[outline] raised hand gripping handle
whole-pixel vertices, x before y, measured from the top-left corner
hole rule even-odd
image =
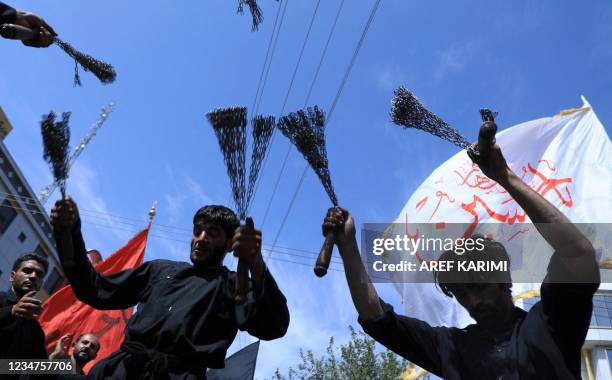
[[[9,39],[25,41],[35,39],[38,35],[38,31],[30,29],[26,27],[18,25],[12,24],[4,24],[0,26],[0,36],[6,39]]]
[[[488,109],[481,109],[480,112],[483,122],[480,127],[478,138],[478,152],[481,157],[485,157],[489,155],[491,147],[495,144],[495,136],[497,131],[497,127],[494,120],[496,113]]]
[[[235,292],[235,302],[238,304],[242,304],[246,301],[246,297],[248,290],[248,283],[249,279],[248,272],[249,269],[246,261],[242,259],[239,259],[237,270],[237,274]],[[246,228],[251,231],[254,231],[254,224],[252,218],[246,218]]]
[[[325,276],[328,270],[330,264],[335,238],[334,231],[329,230],[325,236],[325,240],[321,249],[315,265],[314,271],[316,276],[321,277]]]

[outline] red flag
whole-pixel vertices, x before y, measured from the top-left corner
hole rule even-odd
[[[52,352],[59,338],[68,333],[72,334],[72,340],[84,333],[96,333],[100,340],[100,349],[96,358],[87,364],[84,370],[86,374],[92,366],[99,360],[118,350],[124,338],[124,331],[127,321],[132,316],[132,308],[121,310],[98,310],[78,300],[74,294],[69,284],[59,290],[45,301],[43,305],[43,311],[38,319],[46,337],[46,345],[48,352]],[[150,224],[146,229],[137,234],[125,245],[105,260],[94,266],[97,272],[103,274],[109,274],[136,267],[143,263]]]

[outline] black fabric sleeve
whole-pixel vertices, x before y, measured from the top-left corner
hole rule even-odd
[[[0,327],[11,323],[15,320],[12,314],[12,306],[3,306],[1,307],[0,308]]]
[[[279,338],[285,335],[288,328],[290,318],[286,298],[279,289],[274,279],[266,267],[260,292],[254,292],[252,285],[247,297],[247,301],[241,305],[236,304],[235,308],[236,322],[239,329],[243,331],[246,330],[250,334],[262,340],[270,340]]]
[[[44,332],[40,326],[39,326],[36,333],[35,344],[34,342],[35,347],[33,347],[35,356],[32,358],[39,359],[48,359],[48,354],[46,350],[45,341],[45,336]]]
[[[589,277],[594,281],[588,283],[570,282],[582,280],[572,278],[574,272],[568,266],[568,261],[555,253],[551,259],[546,277],[541,286],[541,294],[542,310],[545,315],[552,335],[567,360],[577,357],[584,342],[590,323],[593,306],[593,296],[599,286],[599,269],[595,260],[593,262],[592,273]]]
[[[442,327],[433,327],[423,321],[413,318],[397,315],[391,306],[380,299],[380,303],[383,309],[383,315],[373,320],[365,320],[360,317],[358,321],[365,332],[382,345],[399,355],[434,374],[441,376],[441,359],[438,348],[443,342],[440,341]]]
[[[104,275],[97,273],[91,264],[87,256],[83,239],[80,230],[80,226],[76,226],[72,234],[73,251],[74,255],[73,259],[67,258],[64,254],[63,240],[56,235],[56,242],[62,266],[67,277],[77,298],[97,309],[105,310],[116,309],[124,309],[135,305],[144,297],[149,287],[149,280],[152,275],[154,265],[150,261],[134,269],[125,270],[114,274]]]
[[[4,3],[0,2],[0,24],[14,23],[16,19],[16,10],[13,8]]]

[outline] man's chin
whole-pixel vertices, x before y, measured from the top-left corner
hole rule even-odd
[[[214,265],[218,265],[220,260],[222,262],[222,256],[216,255],[214,253],[210,252],[205,253],[201,252],[195,252],[197,253],[192,252],[191,259],[192,263],[196,266],[205,266],[203,267]]]
[[[75,356],[75,360],[83,364],[89,362],[91,359],[89,354],[82,352],[84,353],[79,353],[76,355]]]

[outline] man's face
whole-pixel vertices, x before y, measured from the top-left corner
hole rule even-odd
[[[229,243],[223,229],[218,225],[210,223],[206,223],[203,218],[197,218],[194,224],[191,246],[191,253],[190,257],[194,265],[212,266],[221,265],[226,252],[229,250]]]
[[[72,355],[77,362],[84,364],[91,360],[95,359],[100,348],[99,340],[97,336],[92,334],[86,334],[81,336],[79,340],[73,343],[73,351]]]
[[[496,324],[504,321],[506,314],[512,307],[512,302],[510,297],[509,299],[507,284],[456,284],[451,289],[452,294],[463,307],[468,311],[470,315],[477,323],[487,325]]]
[[[37,291],[41,288],[45,274],[45,270],[41,263],[35,260],[28,260],[21,263],[19,267],[16,271],[12,271],[10,275],[10,279],[13,289],[17,296],[21,297],[31,291]]]

